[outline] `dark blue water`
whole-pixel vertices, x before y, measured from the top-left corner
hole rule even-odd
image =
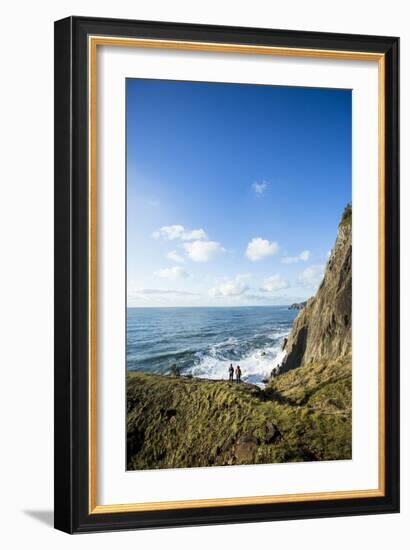
[[[127,369],[166,374],[170,372],[171,365],[177,364],[183,374],[190,374],[197,377],[218,379],[227,377],[229,363],[240,364],[244,380],[259,384],[283,358],[281,348],[284,337],[289,333],[297,311],[288,309],[286,305],[263,307],[203,308],[127,308]]]

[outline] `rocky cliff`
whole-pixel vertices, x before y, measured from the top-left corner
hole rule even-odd
[[[316,295],[308,300],[305,307],[301,310],[296,319],[286,345],[286,355],[281,367],[281,373],[298,367],[323,360],[332,360],[345,356],[351,352],[351,304],[352,282],[352,210],[350,204],[344,210],[338,229],[336,241],[326,266],[324,276]]]

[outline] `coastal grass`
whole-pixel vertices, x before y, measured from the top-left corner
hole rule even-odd
[[[269,382],[264,389],[245,383],[237,384],[226,381],[166,376],[134,372],[127,375],[127,469],[145,469],[255,464],[301,461],[351,459],[351,357],[340,360],[307,365],[281,375]]]

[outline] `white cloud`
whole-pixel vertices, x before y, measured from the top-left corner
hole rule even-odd
[[[248,289],[249,291],[249,286],[243,281],[249,277],[246,275],[238,275],[233,279],[228,279],[224,281],[215,287],[209,289],[208,294],[212,297],[235,297],[243,295]]]
[[[155,239],[159,240],[161,238],[168,240],[173,240],[181,238],[184,232],[184,227],[181,225],[173,225],[171,226],[165,226],[161,227],[158,231],[155,231],[152,235]]]
[[[269,182],[263,181],[259,182],[255,182],[252,184],[252,188],[256,195],[259,196],[263,195],[267,188],[269,184]]]
[[[207,262],[226,251],[219,242],[208,240],[208,236],[203,229],[186,230],[183,225],[174,225],[170,226],[163,226],[158,231],[154,232],[152,236],[156,239],[162,239],[171,241],[178,240],[183,241],[183,247],[186,254],[190,259],[196,262]],[[184,263],[184,257],[175,250],[167,253],[167,258],[173,261],[180,263]]]
[[[157,239],[172,240],[192,241],[195,240],[207,240],[207,235],[203,229],[186,230],[183,225],[176,225],[164,226],[159,229],[152,234],[153,238]]]
[[[160,296],[164,295],[187,296],[197,296],[197,294],[192,292],[184,291],[169,289],[156,289],[143,288],[139,289],[136,289],[128,294],[132,297],[137,296],[147,296],[156,295]]]
[[[196,240],[196,241],[185,243],[184,247],[190,259],[196,262],[206,262],[220,255],[226,251],[218,242],[212,241]]]
[[[299,275],[298,280],[299,284],[304,287],[312,290],[316,290],[322,280],[323,276],[324,266],[322,265],[316,265],[307,268]]]
[[[168,252],[166,255],[167,259],[174,261],[178,263],[184,263],[185,260],[184,259],[176,250],[175,250]]]
[[[308,250],[304,250],[297,256],[284,256],[282,259],[282,263],[288,264],[297,263],[300,261],[308,261],[310,257],[310,251]]]
[[[278,242],[270,242],[266,240],[259,237],[257,238],[253,238],[248,244],[246,251],[246,255],[250,260],[255,261],[259,260],[277,253],[279,249]]]
[[[171,279],[171,280],[182,279],[189,277],[189,274],[180,266],[172,266],[174,267],[166,268],[162,269],[155,272],[154,274],[162,278]]]
[[[287,289],[290,285],[288,281],[279,274],[275,274],[265,279],[260,287],[260,291],[267,292],[275,292],[279,290]]]
[[[204,240],[208,239],[206,232],[202,229],[195,229],[197,230],[192,230],[184,233],[183,238],[183,240],[187,241],[200,240]]]

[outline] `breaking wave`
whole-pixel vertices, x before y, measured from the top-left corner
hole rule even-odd
[[[275,366],[280,365],[284,357],[282,350],[283,340],[290,331],[279,331],[270,335],[262,336],[243,341],[231,337],[227,340],[211,346],[209,350],[197,352],[194,365],[184,370],[184,374],[190,374],[195,377],[214,379],[228,378],[228,370],[231,363],[235,368],[238,363],[242,371],[242,379],[247,382],[260,385],[269,377],[272,370]]]
[[[175,363],[183,375],[213,379],[227,379],[230,364],[241,366],[243,381],[261,385],[268,378],[273,368],[281,363],[284,356],[282,349],[283,341],[290,331],[296,313],[285,307],[266,307],[238,308],[132,308],[128,310],[127,325],[127,369],[168,374]]]

